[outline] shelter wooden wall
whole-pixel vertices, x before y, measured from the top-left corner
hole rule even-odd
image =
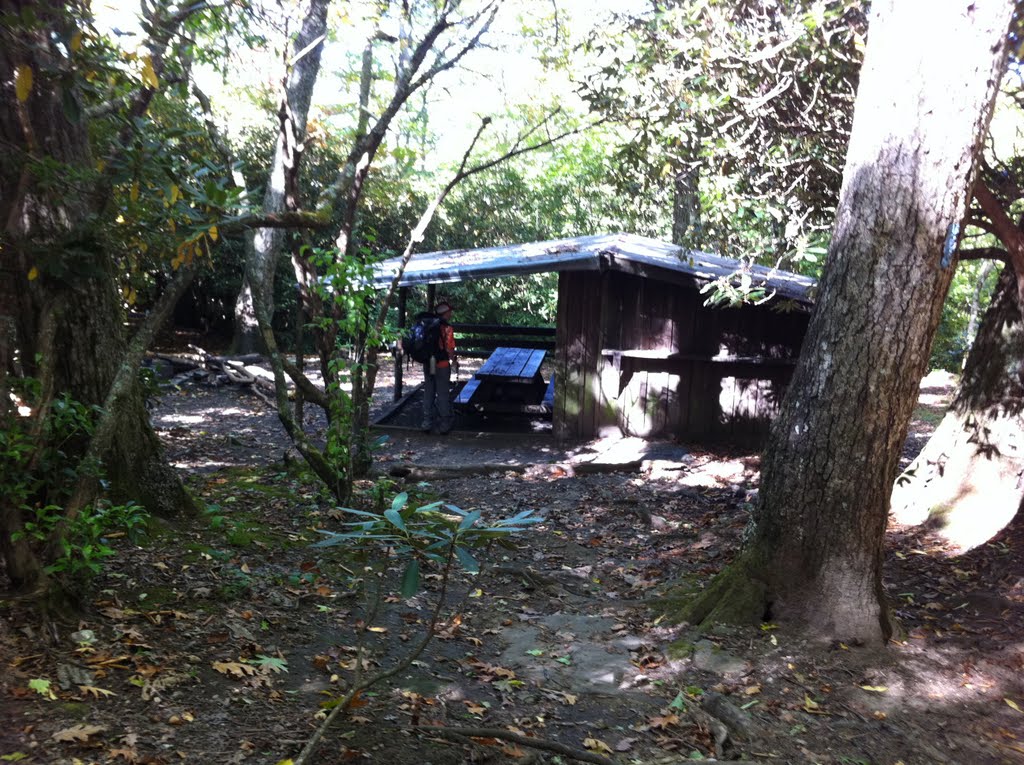
[[[591,437],[604,425],[618,424],[625,432],[638,435],[672,435],[689,438],[756,441],[762,438],[781,401],[807,328],[807,313],[780,313],[767,307],[706,308],[695,283],[676,277],[671,281],[612,271],[564,273],[560,275],[556,366],[565,383],[556,385],[555,433],[563,438]]]

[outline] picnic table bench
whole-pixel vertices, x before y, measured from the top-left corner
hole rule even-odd
[[[544,413],[550,410],[543,404],[547,386],[541,377],[540,368],[546,354],[545,350],[513,347],[499,347],[494,350],[470,381],[464,386],[455,400],[456,405],[469,406],[481,412],[530,413]]]

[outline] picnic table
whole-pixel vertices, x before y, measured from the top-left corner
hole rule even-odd
[[[540,373],[540,368],[546,354],[545,350],[510,347],[498,347],[490,355],[471,380],[467,382],[455,400],[456,405],[468,406],[483,412],[528,413],[544,413],[550,409],[544,404],[547,387]]]

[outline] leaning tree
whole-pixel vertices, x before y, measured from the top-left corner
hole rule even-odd
[[[891,497],[894,519],[907,524],[926,523],[962,550],[987,542],[1016,516],[1024,496],[1024,384],[1019,373],[1024,362],[1024,220],[1015,224],[1009,217],[1024,193],[1020,183],[1019,160],[987,163],[973,190],[977,204],[969,222],[998,243],[998,247],[975,247],[963,250],[960,257],[986,257],[1005,261],[1005,266],[993,290],[992,299],[978,329],[951,406],[923,450],[897,480]],[[1014,88],[1009,95],[1020,96]]]
[[[955,263],[959,231],[969,201],[975,159],[988,126],[997,87],[1005,66],[1008,32],[1014,5],[1006,0],[944,1],[926,5],[887,0],[873,4],[869,35],[829,257],[819,288],[818,302],[789,391],[771,433],[763,461],[762,485],[749,541],[737,559],[685,608],[687,622],[778,620],[802,629],[808,636],[881,643],[891,628],[881,585],[883,538],[898,460]]]
[[[124,328],[124,302],[118,290],[118,264],[104,232],[118,215],[113,202],[119,186],[131,185],[132,151],[169,60],[173,58],[183,25],[205,5],[181,9],[152,7],[146,24],[151,33],[130,83],[112,62],[113,52],[89,29],[87,13],[75,4],[11,2],[2,5],[0,29],[0,197],[6,325],[4,372],[38,381],[38,387],[26,392],[33,409],[27,418],[28,454],[19,453],[20,470],[36,470],[47,452],[46,433],[52,409],[61,396],[104,409],[96,436],[67,446],[71,464],[87,455],[99,459],[112,498],[141,502],[148,510],[168,517],[194,504],[167,462],[149,423],[135,366],[128,370],[124,363],[129,347]],[[22,531],[31,507],[19,506],[10,492],[0,499],[0,544],[11,583],[21,590],[49,589],[42,565],[48,554],[32,550]],[[100,487],[95,472],[82,465],[74,495],[67,498],[65,520],[88,504]],[[105,137],[97,151],[88,105],[96,106],[109,94]],[[173,282],[171,292],[180,290],[191,269],[185,268]],[[112,93],[103,93],[95,83],[119,82]],[[138,336],[134,347],[137,360],[148,337]],[[6,399],[1,414],[15,416]],[[159,308],[168,311],[169,298]]]

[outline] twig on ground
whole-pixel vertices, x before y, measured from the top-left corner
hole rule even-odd
[[[498,728],[451,727],[425,726],[415,726],[413,729],[439,736],[462,740],[469,738],[495,738],[511,742],[518,745],[555,753],[582,762],[588,762],[597,765],[616,765],[615,761],[596,753],[551,741],[529,737]]]

